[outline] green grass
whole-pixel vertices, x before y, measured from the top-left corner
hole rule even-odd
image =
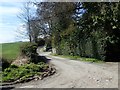
[[[33,62],[31,62],[31,63],[20,66],[13,65],[9,65],[5,66],[4,70],[1,71],[3,72],[0,72],[0,75],[2,75],[2,81],[5,82],[12,82],[18,80],[26,81],[28,79],[26,78],[33,77],[35,75],[40,75],[49,68],[48,64],[47,64],[43,62],[38,62],[37,64]],[[16,60],[16,59],[20,54],[20,46],[21,46],[27,42],[16,42],[14,43],[8,43],[0,44],[2,47],[2,58],[3,62],[7,61],[7,63],[11,64],[12,61]],[[3,66],[7,64],[5,63],[6,64],[2,63],[2,70],[3,68]],[[42,61],[41,59],[40,61]],[[1,82],[1,78],[0,80]]]
[[[7,62],[10,62],[16,59],[17,57],[20,53],[20,48],[19,48],[21,44],[26,43],[24,42],[16,42],[14,43],[6,43],[0,44],[1,47],[2,45],[2,54],[1,54],[3,58],[8,59],[6,60],[10,60]]]
[[[75,60],[77,60],[89,62],[101,63],[105,62],[103,61],[98,59],[92,58],[88,58],[77,56],[64,55],[51,54],[51,55],[56,56],[57,56],[70,59]]]

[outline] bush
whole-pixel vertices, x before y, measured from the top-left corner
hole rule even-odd
[[[14,65],[10,65],[10,68],[18,68],[18,66],[17,66],[13,64]]]
[[[2,57],[1,60],[2,66],[1,64],[2,68],[2,71],[4,71],[4,69],[8,68],[10,66],[10,62],[8,62],[8,60]]]
[[[44,46],[45,44],[45,40],[41,38],[39,38],[37,42],[38,46]]]
[[[20,50],[22,56],[26,56],[30,58],[31,61],[32,59],[32,61],[37,58],[38,55],[36,51],[37,49],[37,44],[35,43],[27,43],[23,44],[20,48],[21,52]]]

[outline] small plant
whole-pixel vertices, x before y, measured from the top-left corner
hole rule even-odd
[[[19,79],[22,79],[23,81],[27,79],[26,78],[36,75],[41,75],[49,66],[46,64],[42,62],[38,64],[36,64],[32,63],[24,65],[19,67],[15,65],[11,65],[10,67],[5,69],[2,73],[2,81],[5,82],[12,82]]]

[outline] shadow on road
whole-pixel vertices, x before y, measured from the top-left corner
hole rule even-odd
[[[15,87],[11,86],[5,86],[0,89],[2,90],[14,90]]]
[[[48,63],[49,63],[51,59],[49,59],[44,56],[38,56],[36,61],[34,62],[37,63],[41,62]]]

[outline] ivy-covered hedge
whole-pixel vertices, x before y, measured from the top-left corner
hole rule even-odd
[[[106,59],[105,58],[104,54],[105,55],[104,47],[106,47],[102,45],[103,43],[99,41],[98,43],[95,39],[94,42],[92,38],[88,38],[88,39],[85,40],[87,41],[81,40],[78,44],[77,40],[76,43],[69,43],[71,42],[66,40],[61,41],[60,45],[57,49],[57,54],[61,55],[65,55],[78,56],[86,57],[90,58],[94,58],[102,60]]]
[[[22,51],[20,51],[22,56],[28,56],[26,57],[30,58],[31,62],[32,62],[39,57],[38,56],[36,49],[37,50],[38,45],[35,43],[26,43],[22,45],[21,44],[20,50]]]

